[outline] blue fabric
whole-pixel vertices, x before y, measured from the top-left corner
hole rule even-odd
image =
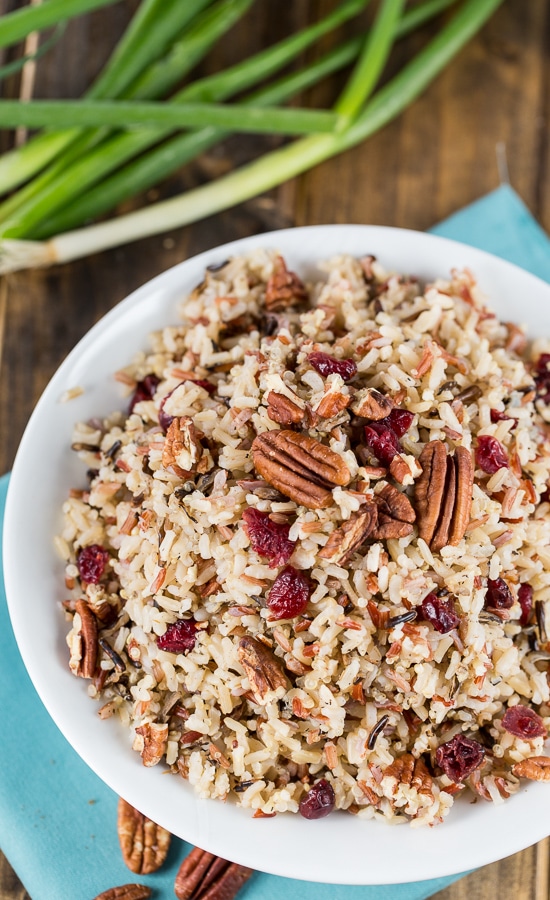
[[[39,701],[18,653],[7,612],[4,589],[0,580],[0,706],[3,724],[0,748],[0,845],[34,900],[90,900],[106,888],[138,880],[155,888],[154,895],[159,900],[172,899],[174,878],[180,862],[190,847],[175,839],[166,866],[153,876],[137,878],[125,868],[119,851],[116,830],[117,797],[83,763],[62,736]],[[506,185],[451,217],[432,231],[438,234],[474,245],[513,261],[550,282],[550,242],[516,194]],[[424,900],[461,876],[403,885],[355,887],[321,885],[296,881],[257,873],[239,895],[244,900]],[[0,479],[0,522],[3,515],[7,478]],[[24,738],[24,754],[20,749]]]

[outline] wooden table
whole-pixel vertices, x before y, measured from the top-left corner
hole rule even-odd
[[[133,289],[176,262],[229,239],[284,226],[337,222],[374,223],[424,229],[498,185],[497,144],[505,148],[510,180],[543,225],[550,230],[550,55],[550,0],[506,0],[494,18],[421,99],[398,120],[365,144],[268,194],[200,224],[54,269],[16,274],[6,279],[0,291],[0,349],[4,349],[0,379],[0,472],[10,469],[23,428],[43,388],[65,355],[93,323]],[[39,62],[34,96],[78,96],[91,80],[119,35],[135,2],[129,0],[74,22],[57,48]],[[549,841],[483,869],[437,895],[438,900],[546,900],[549,896]],[[279,0],[260,1],[204,69],[209,72],[286,35],[333,6],[336,0],[303,0],[283,5]],[[149,200],[172,194],[222,172],[278,141],[259,138],[233,139],[190,166],[148,196]],[[24,900],[29,897],[0,853],[0,900]],[[315,91],[315,103],[330,104],[338,87],[336,79]],[[407,55],[423,41],[414,35],[398,47],[397,58]],[[16,77],[6,84],[5,96],[18,96],[19,83]],[[5,12],[22,5],[18,0],[0,0],[0,11]],[[12,137],[3,135],[4,149]]]

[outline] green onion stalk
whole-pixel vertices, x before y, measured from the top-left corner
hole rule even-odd
[[[122,168],[117,168],[110,177],[104,177],[88,191],[82,192],[81,172],[73,181],[76,195],[25,237],[43,239],[77,227],[110,211],[120,203],[149,189],[191,160],[228,136],[229,132],[208,127],[188,134],[178,135],[166,141]],[[199,80],[188,86],[180,96],[216,100],[242,90],[268,71],[273,73],[275,64],[284,65],[305,46],[319,35],[316,31],[329,22],[327,18],[222,73]],[[302,69],[254,92],[240,102],[265,106],[283,103],[354,61],[363,47],[362,35],[358,35]],[[396,37],[401,38],[457,0],[428,0],[404,15],[397,25]],[[158,143],[158,137],[150,133],[146,146]],[[88,178],[90,174],[89,161],[83,161]],[[337,8],[343,12],[345,3]],[[108,146],[102,148],[108,155]],[[129,138],[126,134],[125,145]]]
[[[386,125],[414,101],[496,10],[503,0],[466,0],[463,6],[422,51],[358,110],[360,87],[352,94],[348,84],[359,84],[355,76],[359,67],[367,68],[363,53],[339,102],[348,97],[346,110],[351,122],[341,130],[335,129],[333,133],[308,136],[271,153],[215,181],[168,200],[106,222],[63,233],[45,242],[4,240],[1,248],[0,273],[31,266],[43,266],[67,261],[188,224],[247,200],[358,144]],[[380,6],[379,17],[386,15],[386,28],[391,26],[390,8],[393,0],[387,0]],[[371,87],[376,81],[384,61],[382,53],[368,82]]]

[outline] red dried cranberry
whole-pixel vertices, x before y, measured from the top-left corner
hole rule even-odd
[[[216,386],[209,381],[205,379],[197,379],[193,381],[194,384],[199,386],[205,390],[210,394],[214,394],[216,390]]]
[[[157,646],[162,650],[174,653],[184,653],[193,649],[196,640],[197,622],[192,618],[188,619],[181,619],[168,626],[165,634],[157,638]]]
[[[436,752],[436,762],[452,782],[458,783],[462,781],[482,764],[485,754],[485,750],[478,742],[459,734],[449,741],[439,746]]]
[[[143,380],[138,382],[134,393],[131,399],[129,409],[129,415],[133,412],[135,405],[139,402],[152,399],[161,380],[155,374],[148,374]]]
[[[491,608],[500,610],[505,609],[510,609],[514,603],[514,598],[506,582],[501,577],[494,580],[488,578],[487,585],[487,590],[485,600],[485,606]]]
[[[290,558],[297,542],[289,539],[290,526],[286,524],[273,522],[267,512],[263,512],[253,508],[247,508],[243,514],[244,526],[253,550],[261,556],[267,558],[271,567],[285,564]]]
[[[109,559],[109,554],[101,545],[93,544],[80,549],[77,554],[77,565],[80,577],[83,582],[91,584],[97,584],[100,580]]]
[[[334,374],[340,375],[344,381],[350,380],[357,374],[357,367],[355,362],[351,359],[337,359],[323,352],[313,352],[308,357],[309,363],[324,377]]]
[[[518,623],[523,627],[528,624],[531,614],[533,606],[533,589],[530,584],[524,583],[518,589],[518,599],[522,612]]]
[[[327,816],[334,810],[335,804],[335,796],[333,787],[326,779],[322,779],[315,783],[301,799],[299,805],[299,811],[302,816],[307,819],[318,819]]]
[[[518,705],[508,708],[502,719],[502,727],[509,733],[520,738],[527,740],[531,740],[540,737],[546,737],[547,732],[542,719],[533,709],[518,704]]]
[[[550,403],[550,372],[549,368],[550,362],[550,354],[546,353],[540,356],[535,366],[536,374],[534,379],[537,389],[537,395],[545,403]]]
[[[394,458],[401,450],[398,438],[393,429],[381,422],[373,422],[364,428],[366,445],[383,465],[389,466]]]
[[[422,616],[425,620],[429,621],[435,630],[442,634],[450,632],[460,624],[460,617],[456,614],[453,601],[449,598],[441,597],[434,593],[430,593],[422,602],[421,606]]]
[[[500,442],[492,436],[483,435],[478,437],[478,442],[475,455],[477,464],[483,471],[489,474],[493,474],[503,467],[509,467],[509,460],[504,448]]]
[[[267,604],[275,619],[285,619],[292,618],[302,613],[307,605],[311,591],[311,585],[305,574],[291,566],[286,566],[276,578],[267,597]]]
[[[383,419],[378,423],[389,426],[399,439],[408,431],[411,426],[414,419],[414,414],[407,410],[398,408],[394,408],[386,418]]]
[[[517,423],[515,418],[510,416],[505,413],[493,408],[490,411],[490,419],[493,424],[502,421],[511,421]]]

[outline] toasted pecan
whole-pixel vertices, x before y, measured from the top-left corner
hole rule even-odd
[[[388,416],[394,406],[392,399],[373,388],[367,388],[357,391],[350,406],[350,408],[357,416],[371,420],[376,421],[383,419]]]
[[[512,768],[512,773],[518,777],[522,777],[531,780],[543,782],[550,782],[550,757],[540,756],[536,756],[527,759],[515,764]]]
[[[120,886],[111,888],[98,895],[94,900],[148,900],[151,896],[152,891],[148,886],[136,884],[127,884]]]
[[[343,522],[341,526],[331,533],[327,542],[318,555],[324,559],[329,559],[340,564],[345,563],[371,534],[376,526],[378,518],[378,509],[376,503],[369,498],[359,511],[352,514],[349,520]]]
[[[174,889],[177,900],[232,900],[253,873],[252,869],[230,862],[198,848],[194,848],[188,856],[183,860],[176,877]]]
[[[136,733],[142,736],[143,740],[143,748],[141,752],[142,761],[145,766],[150,767],[156,765],[162,758],[166,750],[168,735],[168,725],[153,722],[144,724],[136,729]]]
[[[387,484],[376,494],[374,498],[378,511],[378,521],[372,533],[372,537],[377,540],[405,537],[413,531],[413,523],[416,517],[415,512],[407,496],[392,485]]]
[[[120,797],[118,805],[118,835],[124,862],[133,873],[146,875],[156,871],[161,867],[165,860],[170,846],[171,834],[145,816]]]
[[[433,551],[438,551],[448,545],[456,546],[464,535],[469,522],[472,499],[474,468],[470,451],[463,447],[457,447],[453,456],[448,456],[445,444],[440,441],[433,441],[426,445],[420,456],[419,461],[423,471],[415,486],[415,502],[419,525],[419,536],[426,541]]]
[[[84,599],[78,599],[75,604],[75,609],[79,616],[81,621],[79,632],[81,656],[75,672],[79,676],[85,678],[93,678],[97,669],[98,649],[98,626],[96,617]]]
[[[262,703],[270,692],[275,691],[281,687],[288,688],[288,681],[282,663],[272,652],[269,648],[259,641],[250,637],[246,636],[241,639],[238,649],[238,656],[250,683],[251,689],[258,703]]]
[[[270,391],[267,398],[268,403],[267,414],[271,420],[283,425],[288,425],[297,424],[303,421],[306,412],[297,404],[285,395],[274,391]]]
[[[203,453],[203,448],[197,435],[195,427],[191,418],[187,416],[174,418],[168,429],[162,455],[162,464],[164,468],[173,468],[178,474],[190,472],[194,470]]]
[[[266,481],[286,496],[298,503],[312,509],[328,507],[332,501],[331,491],[334,486],[347,484],[350,479],[349,469],[339,455],[310,436],[288,430],[264,432],[257,436],[252,445],[252,453],[255,469]]]
[[[289,307],[303,303],[308,297],[307,291],[302,281],[295,273],[288,270],[283,257],[278,256],[274,262],[273,272],[266,285],[265,307],[268,312],[274,312],[281,311]]]
[[[351,398],[349,395],[344,394],[337,390],[328,390],[321,399],[315,410],[316,413],[323,418],[329,419],[335,417],[349,405]]]

